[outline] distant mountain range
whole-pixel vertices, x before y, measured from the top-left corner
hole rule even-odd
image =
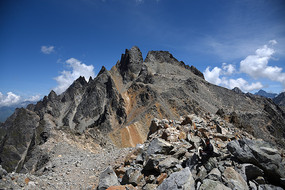
[[[256,94],[255,92],[255,95],[264,96],[262,97],[270,98],[272,99],[274,103],[284,108],[285,104],[285,92],[279,93],[281,94],[273,93],[269,93],[263,90],[259,90]]]
[[[261,89],[262,90],[260,90],[254,94],[256,95],[263,96],[264,97],[273,99],[274,98],[279,94],[275,93],[269,93]]]
[[[0,122],[5,122],[6,119],[13,114],[16,108],[23,108],[21,107],[25,108],[27,105],[36,103],[37,102],[27,101],[23,101],[25,102],[20,102],[20,103],[9,106],[6,106],[0,107]]]

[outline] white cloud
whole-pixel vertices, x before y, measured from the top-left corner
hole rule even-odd
[[[71,67],[72,70],[71,71],[67,71],[65,70],[60,73],[62,74],[54,79],[58,82],[58,86],[54,88],[54,91],[58,94],[59,94],[65,91],[73,82],[75,80],[81,76],[84,76],[88,81],[90,76],[93,77],[95,76],[94,71],[94,67],[91,65],[86,65],[80,61],[74,58],[71,58],[66,61],[66,62],[69,67]]]
[[[204,74],[205,79],[209,82],[214,84],[223,86],[227,88],[232,89],[235,87],[237,87],[246,92],[263,88],[263,85],[259,82],[257,82],[249,84],[246,80],[242,78],[232,79],[227,79],[229,78],[222,76],[225,75],[230,75],[234,73],[235,72],[235,68],[233,65],[224,63],[222,64],[222,68],[216,67],[211,70],[210,71],[210,67],[207,67],[203,74]]]
[[[282,83],[283,87],[285,87],[285,73],[281,71],[284,69],[276,66],[269,66],[268,64],[269,60],[273,58],[272,56],[275,52],[275,50],[267,45],[264,45],[264,46],[256,50],[255,54],[254,55],[250,55],[240,62],[240,71],[247,74],[255,79],[265,78],[270,80],[272,81],[276,81]],[[277,44],[276,40],[270,40],[268,45],[273,45]]]
[[[8,92],[6,96],[4,95],[0,92],[0,107],[4,106],[8,106],[16,104],[20,102],[21,101],[21,97],[11,92]]]
[[[54,46],[41,46],[41,52],[45,54],[52,54],[50,53],[54,52]]]
[[[203,74],[204,74],[205,79],[209,82],[217,85],[221,84],[220,74],[221,74],[222,69],[217,67],[216,67],[210,71],[210,67],[207,67]]]
[[[260,82],[257,82],[249,84],[247,81],[242,78],[234,79],[229,79],[229,80],[225,78],[224,77],[223,84],[230,89],[232,89],[236,87],[240,88],[241,90],[246,92],[260,89],[264,87]]]
[[[239,87],[242,90],[247,92],[260,89],[264,87],[262,83],[257,81],[250,84],[244,78],[238,77],[233,78],[235,74],[240,74],[244,73],[256,80],[259,79],[268,79],[272,81],[280,82],[285,90],[285,73],[281,67],[273,66],[268,66],[269,60],[274,59],[273,55],[275,51],[272,46],[278,43],[276,40],[270,40],[267,45],[265,45],[255,51],[255,54],[246,56],[246,58],[240,62],[239,72],[237,72],[234,65],[225,63],[223,63],[221,68],[217,67],[211,70],[208,66],[204,72],[205,79],[210,82],[214,84],[223,86],[231,89],[235,87]],[[226,76],[231,76],[231,78],[225,77]]]
[[[270,40],[269,43],[270,45],[274,45],[278,43],[277,42],[276,40]]]
[[[230,75],[234,73],[236,71],[235,67],[231,64],[224,63],[222,64],[222,68],[224,71],[225,76],[226,75]]]
[[[31,97],[24,100],[25,101],[37,102],[38,101],[42,98],[41,97],[40,95],[33,95],[35,96],[31,96]]]

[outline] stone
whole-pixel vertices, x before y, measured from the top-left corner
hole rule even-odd
[[[185,140],[186,138],[186,133],[182,131],[178,134],[180,135],[177,137],[181,140]]]
[[[151,124],[149,128],[149,131],[148,136],[154,133],[160,129],[159,120],[156,118],[154,118],[151,122]]]
[[[175,166],[179,163],[179,160],[173,157],[167,157],[167,158],[159,162],[159,163],[158,167],[161,173],[162,173],[169,169],[169,168],[173,168]]]
[[[128,169],[122,179],[121,185],[122,183],[122,185],[131,184],[135,186],[137,186],[143,179],[143,175],[141,174],[141,170],[132,168]]]
[[[121,185],[119,183],[116,175],[112,168],[112,167],[108,166],[110,167],[108,167],[100,174],[99,183],[98,187],[96,188],[99,190],[104,190],[108,188],[109,187],[113,186],[117,186]]]
[[[169,177],[164,180],[157,188],[157,190],[169,190],[188,189],[195,189],[195,182],[193,178],[189,168],[186,168],[182,170],[177,172],[172,173]]]
[[[161,155],[157,155],[153,154],[155,155],[150,155],[146,161],[145,162],[143,166],[143,169],[144,171],[153,172],[155,173],[159,171],[159,170],[158,166],[160,161],[164,160],[166,157]]]
[[[205,169],[206,167],[207,172],[210,172],[212,169],[217,167],[217,159],[214,157],[210,157],[206,163],[204,165]]]
[[[261,140],[240,139],[242,140],[235,140],[228,143],[227,147],[230,153],[240,160],[241,162],[246,163],[250,163],[257,166],[262,169],[262,170],[268,174],[268,176],[267,176],[269,180],[275,183],[279,183],[280,178],[281,178],[285,177],[285,167],[283,163],[282,165],[282,159],[280,154],[267,143],[262,140]]]
[[[188,153],[189,153],[186,148],[182,147],[180,147],[179,149],[178,147],[178,151],[177,149],[174,154],[171,156],[177,159],[180,159],[184,156],[188,157],[185,155]]]
[[[242,166],[242,170],[245,174],[247,178],[247,180],[251,180],[254,179],[259,176],[263,176],[264,174],[263,170],[252,164],[243,164]]]
[[[190,114],[189,116],[188,114],[182,122],[181,125],[185,125],[189,124],[192,125],[192,122]]]
[[[220,125],[216,125],[216,132],[222,134],[223,134],[222,127]]]
[[[237,172],[231,167],[227,167],[223,173],[223,175],[227,181],[229,183],[233,185],[235,189],[240,190],[249,190],[249,188],[246,182],[241,175]]]
[[[220,180],[222,176],[222,175],[219,169],[217,168],[215,168],[211,170],[209,174],[208,174],[206,178],[209,179],[216,181],[220,181]]]
[[[256,184],[254,182],[250,181],[249,181],[248,185],[249,183],[249,188],[252,190],[258,190],[258,188]]]
[[[158,185],[156,184],[147,184],[143,186],[142,190],[152,190],[156,189]]]
[[[197,175],[197,178],[201,180],[202,182],[204,180],[207,175],[207,171],[204,166],[201,166],[199,169],[199,171]]]
[[[229,136],[227,135],[216,133],[218,134],[214,134],[213,136],[214,138],[218,138],[222,140],[223,141],[227,141],[229,138]]]
[[[159,138],[154,138],[150,143],[147,149],[147,153],[148,155],[155,154],[168,154],[173,148],[173,146],[171,144],[164,140]]]
[[[281,187],[280,187],[268,184],[262,184],[264,185],[259,185],[258,188],[258,190],[285,190]]]
[[[222,183],[218,181],[216,181],[209,179],[204,179],[202,184],[199,189],[200,190],[231,190],[230,188],[226,186]]]
[[[186,167],[188,167],[191,171],[194,167],[194,166],[198,164],[199,158],[197,154],[195,152],[191,157],[187,159],[186,163]]]
[[[118,177],[122,178],[124,175],[126,171],[126,168],[122,166],[120,167],[115,169],[115,172]]]
[[[146,183],[153,183],[157,180],[156,179],[154,175],[150,175],[148,176],[147,176],[145,180],[146,180]]]
[[[161,173],[157,178],[157,182],[159,186],[164,180],[165,179],[166,179],[168,175],[165,173]]]

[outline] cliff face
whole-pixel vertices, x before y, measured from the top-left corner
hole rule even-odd
[[[103,67],[96,78],[87,81],[82,77],[78,78],[65,92],[59,95],[52,91],[41,101],[34,105],[30,105],[25,109],[18,109],[0,128],[0,151],[1,165],[9,171],[29,171],[34,170],[42,164],[32,157],[34,151],[38,157],[45,158],[44,154],[37,149],[38,145],[43,144],[55,130],[67,131],[78,135],[87,134],[91,136],[95,142],[103,146],[114,144],[120,147],[134,146],[145,141],[149,132],[148,128],[153,118],[160,118],[179,119],[180,115],[185,115],[193,113],[200,115],[219,112],[220,116],[234,125],[251,133],[255,136],[284,147],[285,127],[285,113],[269,99],[264,98],[250,94],[239,93],[211,84],[204,80],[203,74],[193,66],[188,66],[174,58],[168,51],[150,51],[144,61],[139,48],[133,47],[125,52],[115,66],[109,71]]]

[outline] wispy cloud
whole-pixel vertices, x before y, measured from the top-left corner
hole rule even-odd
[[[56,47],[53,46],[41,46],[41,52],[45,54],[52,54],[50,53],[54,52],[54,48]]]
[[[89,80],[90,75],[92,77],[94,77],[95,76],[94,71],[94,67],[91,65],[87,65],[78,60],[74,58],[70,58],[64,63],[68,64],[66,65],[71,68],[71,71],[69,71],[65,70],[60,73],[62,74],[55,78],[58,84],[58,86],[54,88],[54,91],[59,94],[65,91],[73,82],[75,80],[81,76],[84,76],[86,80]]]
[[[19,95],[16,94],[12,92],[8,92],[5,96],[4,94],[0,92],[0,107],[7,106],[12,106],[17,105],[25,101],[36,102],[40,100],[41,98],[41,96],[40,95],[36,95],[29,97],[25,99]]]
[[[234,77],[243,74],[245,74],[255,80],[263,79],[267,79],[271,81],[280,82],[285,90],[285,73],[283,72],[281,67],[273,66],[268,65],[269,60],[273,59],[273,55],[276,51],[272,47],[277,44],[277,40],[270,40],[267,45],[265,45],[255,51],[255,54],[246,56],[247,57],[240,62],[239,69],[238,73],[233,65],[229,64],[223,63],[221,68],[219,67],[214,67],[211,71],[209,66],[204,72],[205,79],[210,82],[214,84],[223,86],[231,89],[235,87],[238,87],[244,91],[251,91],[260,89],[264,87],[262,83],[258,81],[251,83],[251,84],[243,78],[239,77]],[[231,78],[227,77],[230,76]]]
[[[281,67],[273,66],[268,65],[269,60],[273,58],[274,57],[272,57],[275,52],[275,51],[272,46],[278,43],[274,40],[270,40],[268,45],[265,45],[255,51],[255,54],[247,56],[245,59],[240,62],[240,71],[247,74],[255,79],[265,78],[270,80],[272,81],[276,81],[282,83],[283,87],[285,87],[285,73],[281,71],[283,70]]]
[[[9,106],[19,103],[21,101],[21,97],[11,92],[8,92],[7,95],[3,95],[0,91],[0,107],[5,106]]]
[[[33,96],[32,96],[24,100],[25,101],[36,102],[40,100],[41,98],[41,96],[39,95],[35,95]]]

